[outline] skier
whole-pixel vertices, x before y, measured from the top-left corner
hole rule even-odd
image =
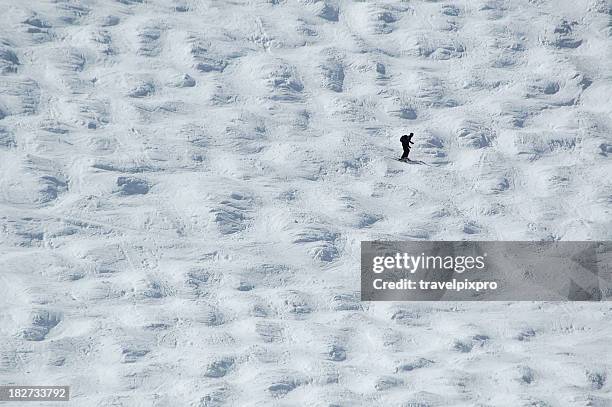
[[[403,152],[403,153],[400,159],[401,160],[409,160],[408,156],[410,151],[410,144],[414,144],[415,143],[411,141],[413,136],[413,132],[408,135],[403,135],[400,139],[401,144],[402,142]]]

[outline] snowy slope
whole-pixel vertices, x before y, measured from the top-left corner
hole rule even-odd
[[[0,0],[0,383],[72,385],[72,406],[611,406],[611,304],[543,303],[360,303],[359,298],[359,242],[372,239],[487,240],[611,240],[612,146],[611,4],[597,0],[380,1],[240,0]],[[401,154],[400,135],[411,131],[416,134],[412,158],[428,165],[404,164],[392,160]]]

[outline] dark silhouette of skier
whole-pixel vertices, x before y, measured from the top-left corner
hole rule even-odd
[[[409,160],[408,155],[409,157],[410,148],[410,144],[414,144],[415,143],[411,141],[414,135],[415,134],[411,133],[408,135],[403,135],[400,139],[401,144],[402,142],[403,152],[403,153],[400,159],[401,160]]]

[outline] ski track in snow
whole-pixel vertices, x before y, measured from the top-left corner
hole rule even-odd
[[[599,0],[354,1],[278,0],[239,1],[151,0],[2,0],[0,20],[0,383],[72,385],[72,406],[587,406],[612,406],[610,378],[612,317],[609,303],[368,303],[359,301],[359,242],[372,239],[491,240],[610,240],[611,231],[612,78],[610,74],[611,5]],[[406,165],[385,157],[401,155],[400,135],[411,130],[416,134],[411,158],[430,165]]]

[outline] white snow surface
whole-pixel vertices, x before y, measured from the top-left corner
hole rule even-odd
[[[372,303],[359,301],[359,257],[361,240],[611,240],[612,140],[612,5],[600,0],[317,1],[313,0],[0,0],[0,384],[71,385],[71,402],[35,405],[100,406],[612,406],[611,364],[612,308],[609,303],[506,302],[502,303]],[[393,160],[401,154],[400,135],[415,132],[412,158],[426,164],[404,164]]]

